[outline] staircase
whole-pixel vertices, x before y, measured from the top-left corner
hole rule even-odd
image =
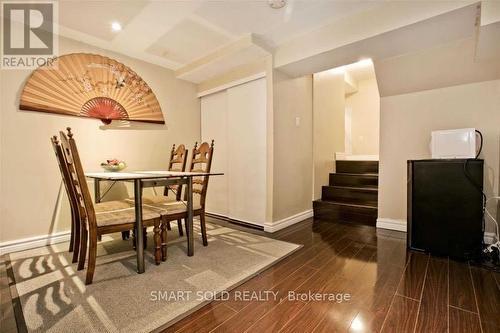
[[[366,161],[340,160],[336,162],[336,172],[329,175],[329,186],[322,186],[322,198],[313,202],[314,217],[325,220],[342,221],[355,224],[359,224],[376,226],[378,195],[378,161]]]

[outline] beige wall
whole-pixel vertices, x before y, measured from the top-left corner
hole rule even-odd
[[[352,154],[365,155],[379,155],[379,131],[380,109],[380,98],[376,78],[358,81],[357,84],[358,91],[346,97],[345,103],[346,108],[351,108],[352,112],[351,132],[352,142]]]
[[[313,174],[314,183],[313,192],[313,198],[318,200],[321,196],[321,186],[328,184],[329,173],[334,172],[334,156],[335,152],[343,152],[345,147],[344,145],[345,131],[345,95],[344,72],[325,71],[313,75],[313,159],[314,163]]]
[[[406,160],[411,159],[430,158],[430,134],[433,130],[474,127],[482,132],[484,136],[484,145],[481,157],[485,159],[485,191],[488,197],[498,193],[499,183],[499,146],[500,124],[500,80],[495,80],[393,96],[381,98],[380,148],[379,209],[379,218],[406,219]],[[492,231],[492,223],[487,223],[487,231]]]
[[[0,150],[1,154],[0,173],[0,242],[69,230],[69,211],[56,160],[49,139],[54,134],[68,126],[73,128],[85,169],[91,171],[100,171],[99,163],[108,158],[114,157],[127,161],[129,170],[166,168],[169,157],[169,151],[173,143],[184,143],[191,147],[195,141],[200,139],[200,109],[196,86],[187,82],[175,79],[172,71],[124,56],[95,48],[69,39],[60,38],[60,54],[75,52],[92,52],[106,55],[116,59],[131,67],[149,84],[159,100],[167,125],[160,125],[133,123],[130,130],[114,129],[103,130],[98,120],[22,111],[18,109],[19,97],[22,87],[30,72],[17,70],[1,70],[1,91],[0,96],[1,120],[0,131],[1,139]]]
[[[296,78],[291,78],[279,71],[274,71],[274,159],[273,222],[310,209],[312,204],[311,194],[312,190],[312,84],[312,75]],[[297,127],[296,120],[297,116],[300,123]]]

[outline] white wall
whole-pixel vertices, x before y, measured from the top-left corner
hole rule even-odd
[[[474,127],[482,132],[484,136],[484,145],[481,157],[485,159],[485,177],[484,186],[487,196],[498,195],[499,180],[500,94],[500,80],[494,80],[393,96],[381,98],[380,147],[379,202],[379,218],[406,219],[406,183],[407,179],[406,161],[410,159],[430,158],[430,134],[432,130]],[[493,231],[492,224],[488,222],[486,231]]]
[[[357,155],[379,155],[379,131],[380,109],[380,98],[376,78],[356,82],[358,91],[345,97],[345,107],[351,109],[351,134],[352,154]]]
[[[344,151],[345,127],[345,95],[344,72],[327,71],[314,74],[313,79],[313,158],[314,164],[313,175],[314,181],[313,198],[318,200],[321,196],[321,187],[328,184],[329,174],[334,171],[334,158],[335,152],[340,152]]]
[[[274,162],[273,221],[277,221],[311,209],[312,203],[312,94],[313,83],[311,75],[298,78],[292,78],[279,71],[274,71],[274,82]],[[298,117],[299,124],[295,123]]]
[[[150,86],[158,98],[167,125],[160,125],[133,123],[133,129],[127,130],[110,129],[102,130],[100,121],[96,120],[34,112],[20,111],[18,107],[20,94],[24,83],[31,71],[23,70],[1,70],[0,112],[1,116],[0,133],[0,150],[1,154],[0,171],[0,242],[47,234],[69,229],[69,209],[56,160],[49,139],[53,135],[68,126],[73,128],[85,169],[91,171],[100,171],[99,163],[108,158],[114,157],[127,161],[129,170],[146,169],[159,169],[167,166],[172,143],[183,143],[190,147],[200,138],[200,122],[199,101],[196,97],[197,90],[195,85],[175,79],[172,71],[121,55],[106,51],[78,42],[60,37],[60,54],[75,52],[87,52],[103,54],[122,62],[138,73]],[[118,190],[125,192],[125,188],[118,186]]]

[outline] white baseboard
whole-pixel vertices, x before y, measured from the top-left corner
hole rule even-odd
[[[406,220],[402,219],[382,218],[377,218],[376,227],[379,228],[392,230],[404,232],[407,232],[407,224]]]
[[[49,235],[39,236],[4,242],[0,243],[0,255],[44,246],[69,241],[70,239],[70,231],[65,231],[63,232],[56,233]],[[264,231],[272,233],[302,221],[313,216],[313,210],[308,210],[272,223],[264,223]],[[401,219],[379,218],[378,217],[376,226],[379,228],[407,232],[406,221]],[[492,244],[495,238],[495,233],[491,232],[484,232],[484,242],[487,244]]]
[[[261,229],[262,229],[264,224],[263,222],[259,222],[247,220],[221,213],[217,213],[210,211],[206,211],[206,213],[220,219],[232,221],[242,223],[243,225],[247,224],[248,225],[257,227]]]
[[[407,224],[406,220],[402,219],[380,218],[377,219],[376,227],[378,228],[407,232]],[[484,243],[487,244],[492,244],[495,238],[495,233],[491,232],[485,232],[484,235]]]
[[[63,242],[70,240],[70,231],[63,231],[65,232],[60,232],[49,235],[44,235],[10,241],[0,243],[0,255],[30,249]]]
[[[309,218],[313,217],[313,211],[314,210],[310,209],[280,220],[271,223],[267,222],[264,225],[264,231],[272,233],[297,223]]]

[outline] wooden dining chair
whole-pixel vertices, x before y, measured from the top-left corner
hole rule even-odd
[[[135,229],[135,208],[129,206],[122,206],[123,201],[112,210],[100,211],[95,209],[88,187],[87,182],[73,135],[70,128],[67,128],[68,136],[63,132],[60,132],[61,147],[63,152],[73,188],[72,192],[76,195],[75,199],[78,204],[80,214],[81,240],[80,255],[84,258],[87,251],[87,238],[89,244],[87,273],[86,276],[86,284],[92,284],[96,262],[98,237],[102,235],[106,234],[131,230]],[[159,265],[161,256],[160,219],[160,213],[156,210],[143,207],[143,222],[144,226],[154,226],[155,256],[155,263]],[[81,262],[85,263],[85,260],[80,260],[79,267]]]
[[[58,141],[56,136],[52,136],[51,139],[52,146],[54,150],[60,171],[62,179],[70,205],[71,217],[71,230],[70,237],[69,252],[73,252],[72,262],[74,263],[78,261],[80,245],[80,213],[78,204],[76,200],[76,195],[72,191],[74,190],[71,184],[71,180],[62,149],[62,148]]]
[[[183,144],[179,145],[176,150],[174,144],[171,151],[171,155],[169,163],[169,171],[185,172],[186,168],[188,151]],[[172,186],[166,186],[164,190],[164,196],[168,197],[169,190],[175,192],[175,201],[182,201],[182,191],[183,185],[174,185]],[[177,220],[178,228],[178,232],[181,237],[183,236],[183,230],[181,218]],[[171,230],[170,223],[169,221],[167,225],[168,230]]]
[[[165,186],[164,188],[163,195],[157,195],[153,196],[149,195],[143,195],[143,203],[148,204],[155,204],[169,202],[182,201],[182,193],[183,185],[172,185],[170,186]],[[187,159],[189,150],[185,148],[185,144],[180,144],[176,149],[176,145],[174,144],[171,150],[168,171],[183,172],[186,170]],[[181,219],[177,220],[179,234],[182,238],[183,234],[183,229]],[[171,230],[170,222],[166,224],[168,230]],[[169,192],[173,192],[174,196],[170,195],[169,197]]]
[[[72,263],[79,261],[79,255],[81,243],[80,240],[81,236],[80,213],[78,204],[71,181],[70,171],[68,168],[62,148],[56,136],[51,137],[51,141],[56,157],[61,174],[62,179],[70,205],[71,219],[71,226],[69,252],[73,252]],[[123,200],[125,201],[111,201],[98,203],[94,205],[96,212],[112,211],[118,207],[123,208],[128,208],[132,206],[130,202]],[[83,260],[80,260],[79,269],[84,269],[85,253],[83,253]]]
[[[186,170],[187,158],[189,150],[185,148],[184,144],[180,144],[176,149],[175,143],[172,148],[170,158],[168,171],[183,172]],[[182,197],[181,198],[182,190],[182,185],[172,185],[164,187],[164,196],[168,196],[170,189],[174,192],[176,196],[175,197],[176,201],[180,201]]]
[[[199,216],[202,236],[203,245],[207,247],[208,243],[206,230],[205,213],[205,203],[209,179],[208,175],[203,177],[193,177],[193,208],[194,212],[193,216]],[[166,260],[167,253],[166,248],[166,240],[167,224],[171,221],[183,219],[187,219],[187,192],[183,201],[176,203],[164,203],[162,207],[166,207],[166,212],[162,212],[161,234],[162,246],[162,260]],[[201,172],[208,173],[211,169],[214,147],[213,139],[210,145],[206,142],[202,143],[198,148],[198,143],[195,143],[192,154],[189,170],[191,172]],[[188,232],[187,227],[185,232]]]
[[[51,140],[63,181],[70,204],[71,218],[71,228],[69,252],[73,252],[72,262],[74,263],[78,261],[78,270],[82,270],[84,268],[86,253],[82,251],[80,257],[80,248],[82,244],[81,239],[81,220],[79,207],[73,187],[71,184],[71,174],[74,170],[73,165],[69,164],[71,171],[69,169],[61,146],[56,136],[52,136]],[[127,200],[121,200],[119,201],[107,201],[94,204],[95,211],[99,213],[119,209],[132,207],[134,203]]]

